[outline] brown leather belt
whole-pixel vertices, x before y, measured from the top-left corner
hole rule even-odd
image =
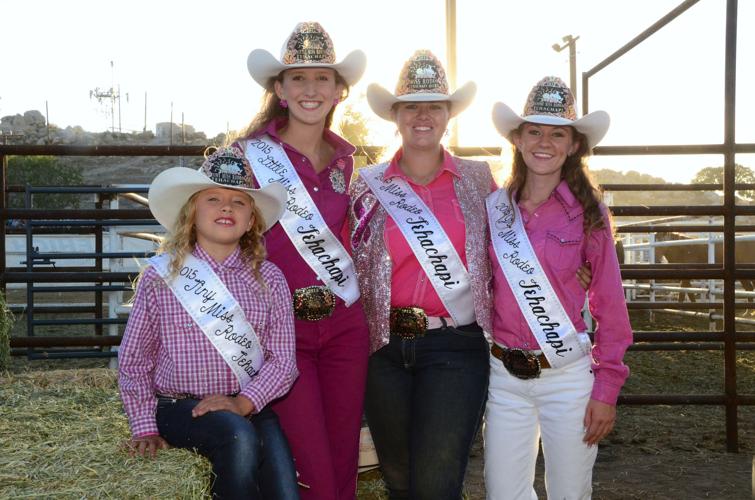
[[[530,379],[539,377],[542,369],[550,368],[550,365],[544,353],[536,354],[534,352],[520,349],[511,349],[502,347],[496,344],[492,344],[491,349],[491,354],[502,362],[510,373],[520,379]]]

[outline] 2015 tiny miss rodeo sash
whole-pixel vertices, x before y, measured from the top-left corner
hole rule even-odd
[[[261,368],[264,362],[264,356],[257,334],[247,320],[240,305],[207,263],[191,255],[187,255],[183,265],[176,277],[169,279],[169,267],[171,256],[167,254],[161,254],[147,259],[168,286],[182,305],[220,354],[238,379],[241,390],[245,387]]]
[[[384,163],[368,168],[362,168],[359,172],[388,214],[393,218],[450,315],[458,325],[466,325],[475,321],[475,313],[468,272],[450,240],[435,216],[404,179],[396,177],[384,180],[384,173],[388,165]]]
[[[281,225],[301,256],[329,289],[345,302],[347,306],[355,302],[360,296],[352,259],[339,240],[330,230],[282,147],[266,135],[247,141],[244,148],[254,174],[261,186],[276,182],[281,183],[288,191],[287,209],[280,221]]]
[[[486,197],[486,203],[489,225],[493,247],[498,261],[520,309],[545,356],[552,367],[557,368],[563,367],[590,353],[591,344],[587,333],[577,331],[556,294],[535,253],[523,225],[522,217],[517,205],[510,203],[506,189],[500,189]]]

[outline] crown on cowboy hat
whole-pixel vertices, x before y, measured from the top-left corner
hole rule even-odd
[[[570,89],[560,78],[553,76],[547,76],[540,80],[531,90],[521,116],[517,115],[510,107],[501,102],[495,102],[492,113],[493,121],[499,133],[511,141],[511,133],[525,122],[548,125],[561,126],[571,126],[581,133],[586,136],[589,150],[595,147],[605,135],[609,127],[610,121],[609,115],[604,111],[594,111],[577,120],[574,97]]]
[[[439,60],[429,50],[418,50],[408,59],[401,70],[396,88],[395,94],[391,94],[388,90],[375,83],[369,85],[366,94],[368,102],[372,110],[381,118],[392,121],[393,117],[391,111],[393,105],[400,102],[415,102],[448,101],[450,105],[450,117],[454,117],[464,110],[472,101],[476,92],[476,85],[472,82],[468,82],[450,95],[446,74]]]
[[[361,77],[366,67],[366,55],[360,50],[351,51],[341,62],[336,63],[335,52],[331,38],[318,22],[302,22],[297,24],[295,28],[282,47],[280,61],[264,49],[255,49],[249,55],[247,61],[248,70],[254,80],[262,87],[270,90],[271,79],[276,77],[283,71],[288,69],[320,67],[333,69],[350,85],[354,85]]]
[[[148,194],[149,207],[156,220],[170,232],[173,231],[179,214],[185,204],[193,194],[208,188],[224,188],[233,189],[247,193],[253,200],[263,219],[265,232],[277,222],[283,214],[287,197],[286,189],[280,183],[272,183],[260,189],[255,189],[250,164],[240,149],[231,146],[219,148],[205,159],[200,168],[196,170],[184,167],[175,167],[166,170],[157,175],[150,186]]]

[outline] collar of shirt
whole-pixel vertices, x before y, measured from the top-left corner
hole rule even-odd
[[[242,269],[248,267],[242,258],[241,250],[239,246],[221,263],[219,263],[206,252],[199,244],[195,244],[195,246],[192,255],[208,263],[214,272],[224,268],[237,269]]]
[[[560,205],[569,219],[569,220],[573,220],[581,214],[583,213],[583,208],[568,186],[566,181],[562,180],[552,192],[547,201],[546,204],[550,204],[554,199]],[[519,202],[520,210],[522,207]]]
[[[347,164],[343,161],[338,161],[339,159],[353,155],[356,151],[356,147],[330,130],[326,128],[323,133],[323,138],[327,143],[333,147],[334,151],[333,159],[334,159],[333,165],[340,169],[344,169]],[[286,143],[280,138],[279,131],[287,125],[288,119],[284,117],[280,117],[270,121],[266,126],[255,133],[250,137],[257,137],[266,134],[285,148],[300,154],[295,148]]]
[[[403,155],[403,149],[399,149],[394,156],[384,174],[384,179],[389,179],[393,177],[398,177],[412,184],[416,184],[412,179],[403,172],[399,166],[399,161]],[[442,166],[439,170],[436,175],[427,185],[431,184],[446,172],[460,179],[460,175],[457,167],[451,155],[443,148],[443,161]]]

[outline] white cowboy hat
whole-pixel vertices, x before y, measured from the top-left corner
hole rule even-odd
[[[594,111],[577,120],[573,94],[567,85],[558,77],[549,76],[542,79],[534,86],[529,95],[521,117],[507,105],[501,102],[494,103],[492,114],[493,121],[499,133],[510,141],[512,132],[525,122],[539,124],[559,126],[571,126],[587,137],[588,149],[592,149],[603,139],[610,125],[610,116],[604,111]]]
[[[276,223],[284,213],[287,196],[287,190],[279,183],[271,183],[260,189],[255,189],[251,171],[248,162],[241,151],[231,146],[219,149],[207,158],[198,170],[184,167],[175,167],[166,170],[157,175],[150,186],[148,193],[149,208],[157,221],[170,232],[173,231],[180,211],[193,194],[205,189],[218,187],[238,190],[246,193],[252,198],[264,221],[264,232]]]
[[[388,90],[375,83],[369,85],[366,94],[368,102],[371,108],[377,115],[386,120],[393,121],[393,117],[391,111],[394,104],[401,102],[429,102],[446,101],[450,103],[450,117],[456,116],[469,106],[476,93],[476,83],[468,82],[453,93],[449,93],[448,84],[445,72],[440,62],[429,50],[417,50],[404,65],[401,71],[395,94],[391,94]]]
[[[297,25],[282,47],[280,60],[276,59],[271,53],[263,49],[255,49],[249,55],[247,61],[248,70],[253,79],[265,89],[272,90],[270,86],[271,80],[287,69],[320,67],[333,69],[351,86],[358,82],[366,68],[366,55],[360,50],[351,51],[341,62],[336,63],[335,51],[330,37],[318,22],[302,22]]]

